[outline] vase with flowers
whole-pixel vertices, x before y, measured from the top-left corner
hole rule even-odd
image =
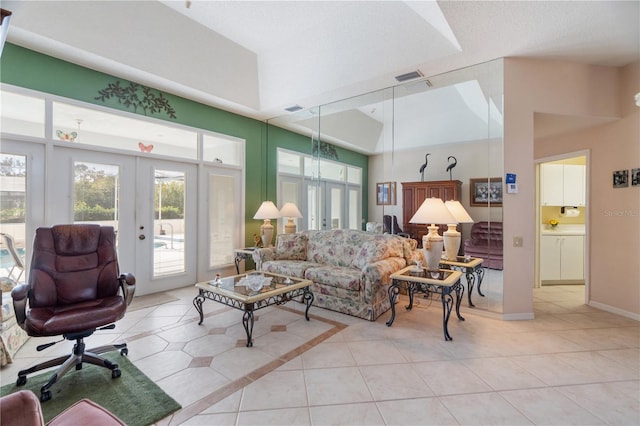
[[[558,227],[559,223],[559,221],[555,219],[551,219],[550,221],[549,219],[549,224],[551,228],[552,229],[556,229]]]

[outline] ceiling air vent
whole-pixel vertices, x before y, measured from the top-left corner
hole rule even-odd
[[[299,105],[295,104],[297,105],[295,105],[285,108],[286,111],[291,112],[295,112],[303,109],[303,107]]]
[[[408,73],[396,76],[395,79],[399,82],[403,82],[414,79],[423,77],[423,74],[418,70],[416,70]]]

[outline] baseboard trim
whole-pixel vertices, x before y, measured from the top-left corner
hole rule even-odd
[[[640,314],[635,313],[627,311],[608,305],[594,301],[590,301],[588,304],[593,307],[628,318],[638,321],[640,321]]]

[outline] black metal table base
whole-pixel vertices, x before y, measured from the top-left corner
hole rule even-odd
[[[467,286],[468,290],[467,294],[469,307],[476,307],[472,302],[472,292],[476,282],[478,283],[477,290],[478,294],[482,297],[485,297],[481,290],[481,286],[483,279],[485,271],[481,264],[474,267],[465,267],[454,265],[441,264],[442,269],[458,270],[464,273],[466,278]]]
[[[454,299],[452,293],[455,292],[455,308],[456,314],[459,320],[463,321],[465,320],[460,313],[460,304],[464,292],[464,288],[459,280],[454,284],[450,286],[443,286],[432,284],[394,279],[388,291],[391,305],[391,318],[387,321],[386,325],[390,327],[393,323],[395,319],[395,305],[400,289],[400,285],[403,285],[407,291],[409,298],[409,304],[405,308],[410,311],[413,307],[414,293],[421,293],[428,294],[432,293],[441,295],[443,311],[443,320],[442,318],[444,338],[447,341],[453,340],[448,330],[448,323],[454,303]]]
[[[194,298],[193,303],[195,308],[199,314],[200,318],[198,325],[202,325],[204,318],[202,305],[206,299],[215,301],[239,310],[244,311],[242,321],[247,337],[247,347],[252,347],[253,343],[252,334],[254,322],[254,311],[273,305],[282,305],[299,296],[306,303],[305,318],[309,322],[309,317],[308,312],[314,300],[314,296],[307,286],[281,294],[273,296],[251,303],[245,303],[227,296],[208,291],[203,289],[199,289],[199,294]]]

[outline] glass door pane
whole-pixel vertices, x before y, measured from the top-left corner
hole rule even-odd
[[[219,267],[230,264],[234,261],[234,250],[237,238],[235,232],[239,227],[237,212],[240,211],[240,207],[239,193],[236,189],[236,177],[211,173],[209,176],[209,204],[208,208],[209,216],[209,268]]]
[[[185,174],[177,171],[155,169],[154,176],[154,195],[153,260],[153,278],[172,274],[185,272],[184,230],[185,226],[184,214],[185,210]]]
[[[92,223],[113,226],[117,234],[119,228],[118,224],[120,197],[120,169],[118,165],[75,161],[73,166],[74,174],[74,200],[73,207],[74,223]]]
[[[344,185],[327,184],[329,196],[327,208],[327,215],[330,219],[330,221],[325,229],[342,229],[344,226]]]
[[[27,156],[1,153],[0,155],[0,233],[4,234],[0,242],[0,276],[10,278],[18,282],[25,282],[26,234],[26,223],[27,201],[26,185],[27,179]]]

